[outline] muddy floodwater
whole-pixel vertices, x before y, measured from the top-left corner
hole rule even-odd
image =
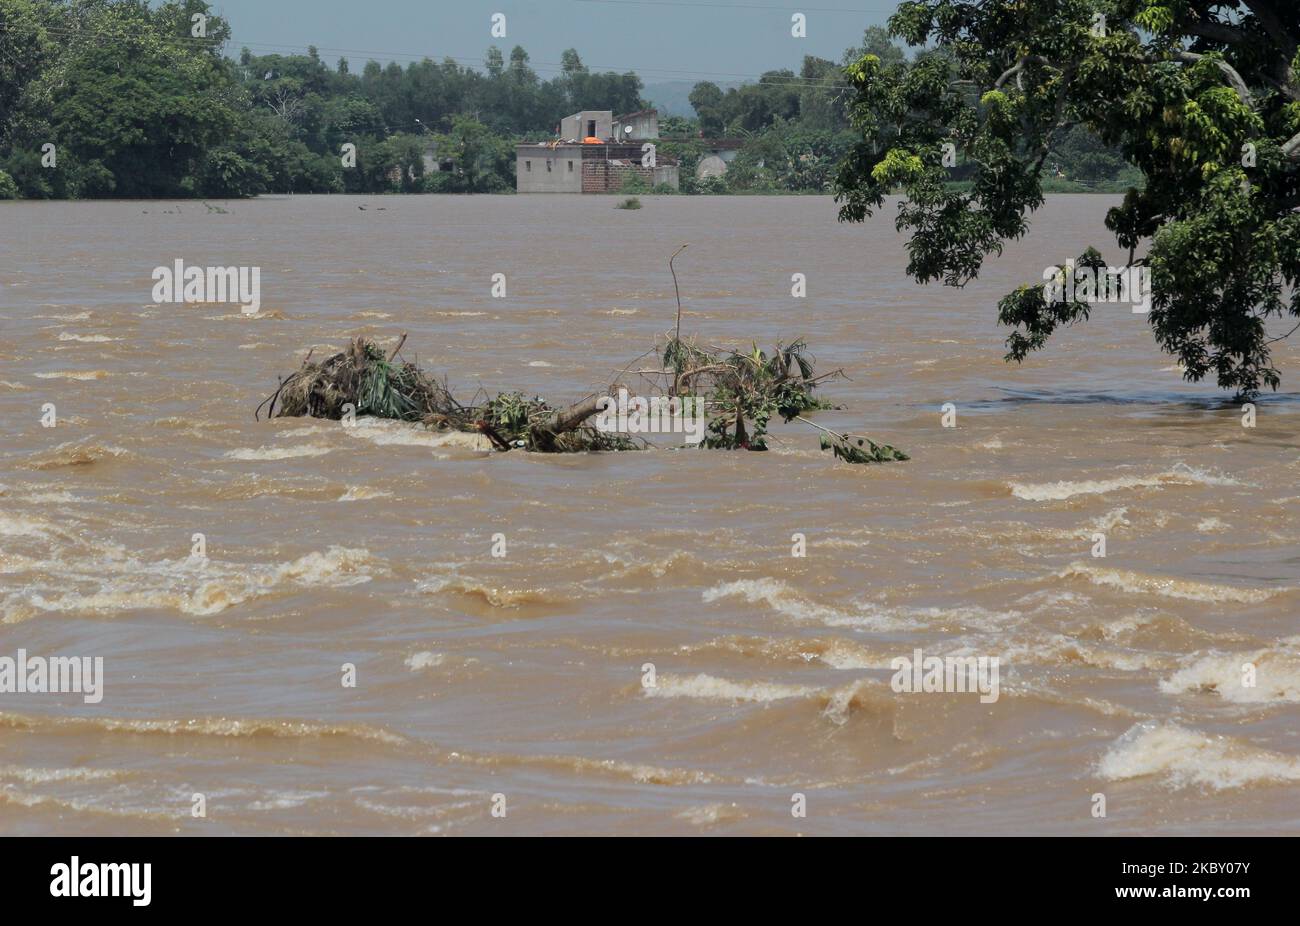
[[[1129,306],[1105,305],[1021,366],[1005,364],[997,298],[1108,237],[1101,223],[1112,196],[1053,196],[1020,240],[963,290],[912,283],[891,209],[864,226],[839,225],[830,198],[644,197],[641,211],[616,211],[611,197],[291,197],[231,203],[0,203],[0,657],[102,657],[100,700],[74,693],[0,692],[0,833],[1085,834],[1294,833],[1300,830],[1300,359],[1295,339],[1275,345],[1284,391],[1257,401],[1255,421],[1211,385],[1188,385]],[[845,408],[813,415],[823,426],[859,430],[909,452],[908,463],[854,467],[821,452],[812,428],[777,424],[770,453],[671,449],[592,455],[491,454],[473,438],[382,421],[254,420],[254,409],[311,349],[318,359],[360,333],[388,343],[407,332],[404,356],[438,372],[467,400],[480,387],[573,401],[606,384],[674,324],[670,253],[689,241],[678,262],[686,332],[718,346],[806,337],[820,370],[844,368],[825,396]],[[188,265],[260,267],[260,305],[154,303],[152,271],[181,259]],[[894,659],[923,655],[997,657],[999,693],[894,691]],[[792,298],[793,274],[806,276],[806,298]]]

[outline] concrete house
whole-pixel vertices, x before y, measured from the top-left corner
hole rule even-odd
[[[646,140],[659,138],[658,110],[648,109],[620,116],[614,119],[612,125],[612,136],[616,139],[625,139]]]
[[[547,142],[518,145],[516,151],[517,191],[521,193],[606,193],[619,191],[630,174],[638,175],[648,187],[666,183],[676,190],[679,183],[678,166],[675,160],[655,152],[655,167],[644,166],[644,144],[658,139],[658,119],[656,110],[644,110],[615,118],[612,111],[583,111],[561,119],[559,138]]]
[[[559,134],[561,139],[581,143],[586,136],[606,140],[612,136],[612,111],[583,111],[562,119]]]

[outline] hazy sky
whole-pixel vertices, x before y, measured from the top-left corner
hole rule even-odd
[[[814,0],[808,5],[778,5],[772,0],[634,0],[238,0],[216,0],[212,7],[229,20],[233,33],[230,54],[247,45],[256,54],[301,52],[312,43],[332,66],[340,55],[348,58],[355,73],[367,59],[405,62],[427,56],[440,60],[447,56],[480,69],[486,47],[495,43],[507,54],[516,43],[529,51],[532,65],[544,79],[557,74],[561,51],[573,46],[591,69],[635,70],[647,84],[671,80],[733,80],[757,77],[763,71],[782,67],[797,68],[805,53],[838,60],[846,48],[858,44],[866,25],[882,24],[897,5],[889,0]],[[807,16],[807,38],[791,37],[791,15],[797,11]],[[490,35],[492,13],[505,14],[507,37],[495,39]]]

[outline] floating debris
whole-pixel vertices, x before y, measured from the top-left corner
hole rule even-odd
[[[608,410],[614,393],[625,399],[623,377],[638,377],[646,386],[638,400],[681,410],[687,405],[708,417],[707,428],[696,439],[707,449],[767,451],[771,417],[804,423],[821,431],[821,448],[852,464],[883,463],[910,459],[904,452],[862,436],[835,432],[803,417],[806,412],[838,408],[815,393],[824,382],[844,376],[842,369],[818,375],[804,339],[778,344],[770,355],[753,344],[748,351],[706,346],[680,335],[681,303],[679,290],[677,324],[661,347],[658,342],[621,371],[605,393],[589,395],[574,404],[558,406],[520,392],[502,392],[491,398],[481,388],[467,404],[457,400],[445,382],[399,356],[408,336],[403,333],[390,352],[364,336],[352,339],[347,349],[314,363],[310,351],[299,369],[281,380],[276,390],[258,406],[254,417],[314,417],[338,420],[370,416],[417,423],[434,430],[482,433],[499,452],[517,449],[547,453],[632,450],[647,448],[648,442],[632,434],[600,427],[590,419]],[[632,366],[652,355],[658,366],[633,370]]]
[[[337,420],[350,417],[369,416],[419,423],[434,430],[484,433],[498,450],[524,449],[540,452],[567,452],[638,449],[643,445],[623,435],[602,432],[584,423],[596,413],[599,397],[592,396],[572,406],[556,409],[539,397],[527,398],[520,392],[501,393],[495,398],[461,404],[445,385],[413,363],[396,359],[406,339],[405,334],[389,354],[368,338],[354,338],[347,349],[315,364],[307,356],[300,369],[282,380],[274,393],[259,405],[254,417],[296,417],[307,416]]]

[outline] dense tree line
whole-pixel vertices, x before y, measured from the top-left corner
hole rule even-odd
[[[408,64],[367,62],[358,74],[342,59],[331,67],[312,49],[305,55],[255,55],[245,49],[236,61],[222,54],[231,29],[203,0],[171,0],[152,9],[144,0],[0,0],[0,190],[32,197],[155,196],[240,196],[268,192],[369,192],[392,189],[478,192],[513,189],[513,141],[550,136],[562,116],[586,107],[628,112],[640,107],[641,82],[634,74],[592,73],[573,50],[565,52],[563,72],[552,80],[540,80],[523,48],[489,50],[482,70],[428,59]],[[432,152],[438,163],[455,163],[455,170],[427,172],[424,156]],[[345,168],[342,145],[356,145],[355,168]]]
[[[562,117],[585,108],[628,112],[647,107],[637,75],[590,71],[573,49],[563,52],[559,75],[541,80],[523,48],[490,48],[480,69],[454,61],[366,62],[358,72],[345,58],[329,65],[311,47],[306,54],[225,55],[231,27],[202,0],[170,0],[152,8],[145,0],[0,0],[0,197],[238,197],[264,193],[501,192],[514,190],[514,143],[551,139]],[[850,130],[847,109],[851,95],[842,64],[809,55],[798,70],[767,71],[757,82],[725,91],[701,81],[689,96],[697,117],[662,119],[662,153],[680,158],[683,192],[827,192],[837,164],[859,138]],[[709,153],[700,136],[740,138],[742,150],[723,178],[696,181],[695,166]],[[1115,174],[1124,162],[1086,136],[1078,153],[1063,149],[1061,160],[1082,165],[1091,179]],[[844,64],[868,52],[902,62],[903,53],[880,27],[871,27],[860,47],[846,50]]]

